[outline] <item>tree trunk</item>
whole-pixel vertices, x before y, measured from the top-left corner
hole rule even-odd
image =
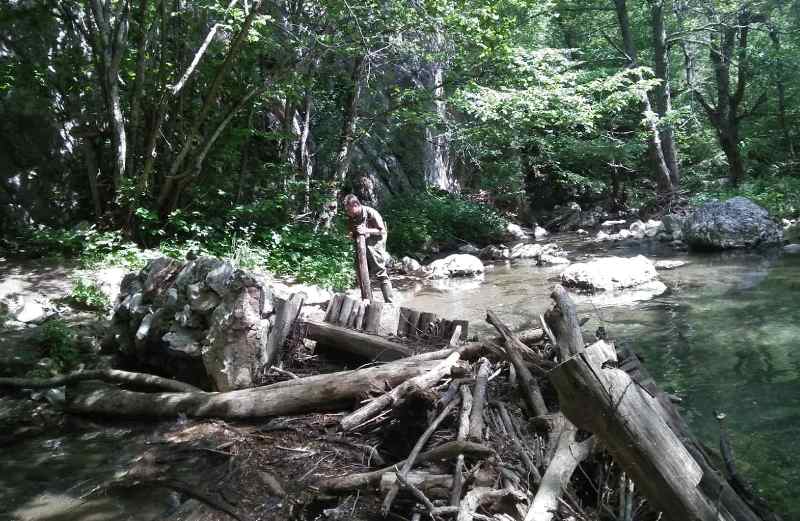
[[[784,81],[784,60],[781,54],[781,44],[778,29],[774,24],[769,24],[769,35],[773,45],[773,49],[777,56],[774,73],[776,90],[778,99],[778,122],[781,132],[784,146],[791,158],[795,158],[795,151],[789,128],[787,124],[786,117],[785,82]]]
[[[337,194],[346,179],[350,170],[353,144],[358,122],[358,111],[363,85],[363,71],[365,59],[364,55],[358,55],[353,60],[350,79],[350,84],[344,99],[342,121],[338,150],[335,162],[334,180],[337,184]]]
[[[703,472],[678,438],[664,422],[652,404],[654,400],[623,371],[612,367],[603,368],[590,352],[595,348],[589,347],[586,352],[574,356],[552,371],[551,379],[558,393],[562,412],[579,427],[597,435],[623,469],[630,474],[652,504],[664,513],[666,519],[676,521],[691,519],[714,521],[734,519],[725,511],[718,513],[716,504],[698,489]]]
[[[261,0],[255,0],[240,29],[234,38],[222,63],[218,68],[211,84],[208,88],[200,111],[193,121],[189,131],[184,133],[184,141],[178,153],[174,159],[163,182],[158,198],[159,215],[164,218],[173,210],[181,190],[187,184],[180,181],[184,178],[180,175],[186,160],[196,147],[200,131],[213,107],[216,106],[218,92],[221,87],[225,77],[232,66],[235,59],[244,45],[251,26],[259,12],[262,4]],[[212,138],[205,140],[205,144],[213,143],[215,138],[212,134]],[[217,127],[224,127],[228,121],[222,120],[226,123]],[[210,147],[203,151],[203,157]]]
[[[190,417],[231,419],[260,418],[274,416],[347,409],[355,399],[375,388],[386,384],[395,386],[410,378],[423,374],[437,365],[438,361],[398,361],[380,366],[295,379],[257,388],[218,393],[193,392],[173,393],[145,393],[126,391],[110,386],[90,386],[82,383],[67,389],[66,407],[70,412],[125,417],[140,417],[144,418],[173,417],[184,414]]]
[[[659,192],[663,194],[669,194],[673,192],[672,179],[663,148],[659,130],[656,123],[650,115],[654,113],[649,96],[645,92],[642,96],[642,102],[649,132],[648,147]],[[626,3],[626,0],[614,0],[614,4],[620,31],[623,41],[623,48],[626,58],[628,68],[636,68],[638,64],[637,52],[632,31]]]
[[[129,131],[130,139],[127,147],[126,176],[132,178],[136,169],[136,153],[138,144],[141,121],[141,101],[144,85],[145,66],[146,62],[145,58],[148,39],[148,32],[146,24],[149,0],[140,0],[137,21],[138,36],[137,45],[137,62],[134,82],[131,97]]]
[[[665,162],[670,174],[671,186],[672,190],[678,189],[680,177],[677,155],[672,126],[669,122],[664,122],[671,110],[671,94],[669,74],[669,54],[666,43],[666,34],[664,25],[663,0],[652,0],[651,7],[651,12],[653,43],[654,51],[655,75],[662,83],[654,89],[656,111],[661,121],[660,126],[660,140]]]

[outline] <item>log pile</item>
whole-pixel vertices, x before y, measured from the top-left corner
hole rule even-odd
[[[702,446],[692,437],[669,398],[661,392],[632,353],[618,353],[613,344],[601,339],[586,346],[573,302],[565,290],[557,285],[553,292],[554,307],[540,319],[542,328],[525,334],[525,342],[505,325],[499,315],[489,310],[486,318],[500,336],[482,343],[463,343],[465,323],[453,321],[435,332],[438,339],[447,334],[444,347],[431,349],[431,324],[446,323],[432,315],[403,308],[389,312],[381,306],[339,295],[329,304],[325,322],[306,321],[293,327],[312,339],[371,362],[366,366],[300,377],[293,373],[319,354],[287,350],[285,343],[275,346],[269,360],[283,360],[282,380],[265,386],[221,392],[206,392],[149,377],[111,372],[71,376],[49,384],[68,384],[66,405],[70,412],[111,416],[171,418],[219,419],[240,424],[233,430],[258,466],[241,470],[254,496],[275,497],[273,512],[259,511],[258,519],[375,519],[378,514],[388,519],[431,519],[519,521],[638,519],[744,521],[772,518],[767,508],[756,511],[709,461]],[[229,502],[218,503],[204,491],[188,497],[225,518],[256,519],[253,512]],[[293,313],[278,313],[272,327],[289,337]],[[389,323],[389,316],[397,316],[390,335],[405,338],[402,343],[375,334]],[[0,386],[25,386],[25,382],[0,379]],[[291,463],[310,454],[317,458],[308,464]],[[48,381],[26,382],[41,388]],[[158,483],[176,483],[172,476]],[[160,392],[144,392],[147,386]]]

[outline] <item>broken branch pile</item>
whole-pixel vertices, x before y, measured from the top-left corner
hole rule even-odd
[[[177,382],[121,372],[88,373],[47,381],[0,381],[0,385],[37,387],[67,384],[66,403],[69,412],[115,416],[167,418],[182,416],[242,421],[272,418],[266,426],[236,432],[252,446],[249,451],[284,451],[294,456],[258,459],[265,495],[280,496],[280,512],[260,519],[372,519],[378,511],[386,518],[521,521],[636,519],[751,521],[765,519],[763,505],[757,513],[710,463],[702,446],[693,438],[671,402],[652,381],[633,353],[621,353],[603,339],[586,346],[573,302],[563,288],[555,286],[553,308],[541,318],[541,327],[519,339],[492,310],[486,318],[501,336],[494,342],[462,344],[464,322],[448,320],[443,329],[449,339],[444,347],[432,351],[422,343],[430,339],[429,316],[406,308],[391,311],[375,304],[338,295],[330,302],[325,322],[306,321],[295,325],[312,340],[377,365],[297,378],[291,360],[280,371],[285,380],[265,386],[221,392],[203,392]],[[222,508],[202,494],[193,494],[193,500],[237,519],[249,519],[249,514],[225,502]],[[392,336],[406,337],[403,344],[375,334],[387,316],[404,318],[392,327]],[[293,307],[270,326],[287,330],[297,312]],[[321,455],[313,465],[285,463],[311,455]],[[155,387],[169,392],[143,392],[141,387]],[[312,514],[312,503],[327,506]],[[324,423],[309,421],[326,413]],[[275,430],[292,434],[274,438]]]

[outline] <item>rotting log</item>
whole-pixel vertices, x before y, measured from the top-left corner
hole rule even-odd
[[[326,493],[344,493],[377,486],[385,472],[396,472],[395,468],[403,465],[407,460],[402,460],[396,464],[372,471],[324,479],[316,485]],[[481,444],[464,441],[451,441],[435,447],[419,454],[416,459],[416,463],[450,460],[460,454],[482,458],[486,458],[495,454],[493,449]]]
[[[353,429],[374,417],[385,409],[390,407],[412,392],[430,388],[441,380],[460,359],[460,354],[455,352],[439,363],[429,371],[423,374],[405,381],[388,392],[372,400],[365,405],[340,420],[340,428],[345,432]]]
[[[476,381],[473,392],[472,407],[469,420],[468,439],[475,441],[483,441],[483,435],[485,426],[483,416],[486,399],[488,379],[490,371],[490,362],[485,358],[481,358],[478,363]]]
[[[739,495],[717,469],[703,446],[692,433],[688,426],[671,401],[668,395],[659,389],[645,367],[641,365],[637,357],[631,351],[625,350],[620,354],[628,353],[621,361],[620,369],[625,370],[639,385],[656,398],[654,405],[659,408],[661,416],[675,433],[703,470],[703,477],[700,484],[701,490],[710,497],[718,498],[722,506],[728,511],[739,521],[759,521],[763,519],[774,519],[775,513],[766,513],[756,505],[752,505]],[[760,510],[759,516],[753,511]]]
[[[487,322],[494,326],[506,341],[505,352],[509,360],[514,366],[521,381],[522,394],[526,404],[534,415],[542,415],[548,412],[538,384],[524,362],[518,350],[522,348],[529,349],[523,344],[522,344],[504,323],[499,318],[493,311],[489,310],[487,313]]]
[[[457,441],[465,441],[469,435],[470,429],[470,418],[473,402],[472,393],[468,385],[460,385],[461,401],[461,412],[459,420],[459,426],[457,434]],[[463,454],[459,454],[457,458],[453,476],[453,482],[450,495],[450,504],[457,507],[461,498],[464,481],[463,471],[465,463],[465,458]]]
[[[308,320],[304,322],[306,329],[306,337],[333,349],[360,356],[371,361],[391,361],[406,357],[412,354],[411,350],[402,344],[390,341],[378,335],[364,333],[331,324]]]
[[[591,346],[584,351],[572,356],[550,372],[550,379],[558,393],[560,407],[564,415],[580,428],[595,434],[604,444],[615,459],[640,487],[647,498],[669,520],[680,521],[695,519],[703,521],[736,519],[722,507],[718,513],[716,498],[707,497],[698,487],[703,474],[701,468],[661,417],[654,403],[655,399],[637,385],[624,371],[598,364],[587,353],[595,348]]]
[[[306,297],[305,293],[294,293],[286,300],[279,305],[275,318],[274,324],[270,330],[266,345],[265,367],[269,369],[278,358],[280,351],[284,344],[300,312]]]
[[[448,497],[453,484],[453,476],[448,474],[433,474],[423,471],[412,471],[404,478],[411,484],[424,493],[427,497],[435,499],[443,499]],[[386,472],[381,476],[380,483],[380,490],[385,493],[392,489],[397,483],[397,476],[396,472]]]
[[[152,388],[175,392],[203,392],[199,388],[183,382],[150,374],[138,373],[112,369],[98,369],[81,371],[51,378],[40,379],[36,378],[22,378],[8,377],[0,378],[0,387],[9,387],[35,389],[58,387],[88,380],[96,380],[118,384]]]
[[[629,353],[627,357],[622,359],[619,369],[603,368],[605,361],[617,362],[617,355],[613,346],[602,341],[598,341],[585,349],[574,304],[566,291],[560,286],[556,286],[551,296],[557,305],[548,315],[547,323],[555,330],[556,342],[562,344],[572,353],[580,353],[567,361],[577,365],[576,359],[583,360],[578,367],[585,371],[599,368],[596,376],[613,375],[618,380],[626,380],[624,388],[632,390],[631,396],[639,396],[641,403],[646,405],[635,416],[648,416],[641,421],[650,420],[646,426],[664,428],[669,432],[663,436],[677,439],[685,450],[679,454],[684,458],[686,451],[692,456],[691,468],[700,468],[699,494],[721,512],[719,519],[734,519],[738,521],[756,521],[760,519],[712,465],[702,446],[698,443],[666,394],[661,391],[635,356]],[[651,481],[642,484],[633,472],[629,472],[647,495],[659,494],[658,489]],[[570,417],[566,409],[572,405],[566,402],[554,378],[558,374],[554,370],[550,377],[558,392],[562,411]],[[586,430],[593,431],[576,421],[576,425]],[[572,400],[581,401],[587,398],[575,396]],[[616,394],[626,395],[617,386]],[[606,391],[600,390],[601,398],[591,397],[601,400]],[[658,450],[650,457],[659,458]],[[680,480],[675,486],[680,489]],[[587,403],[580,404],[592,408]],[[626,463],[620,461],[624,469]],[[607,440],[599,436],[602,442]],[[692,490],[692,498],[696,491]]]
[[[439,363],[434,361],[398,361],[374,367],[313,376],[280,382],[267,386],[221,393],[192,392],[178,393],[144,393],[127,391],[106,385],[90,386],[82,384],[67,388],[66,399],[67,410],[77,413],[130,417],[175,417],[181,414],[192,417],[229,419],[250,418],[262,418],[272,416],[347,409],[354,399],[375,388],[381,388],[385,385],[398,385],[406,380],[427,372]]]

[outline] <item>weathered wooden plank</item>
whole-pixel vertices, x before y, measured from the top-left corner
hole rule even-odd
[[[368,334],[334,325],[315,321],[305,321],[307,338],[314,340],[329,348],[363,357],[372,361],[390,361],[406,357],[412,354],[412,350],[403,345],[372,334]]]

